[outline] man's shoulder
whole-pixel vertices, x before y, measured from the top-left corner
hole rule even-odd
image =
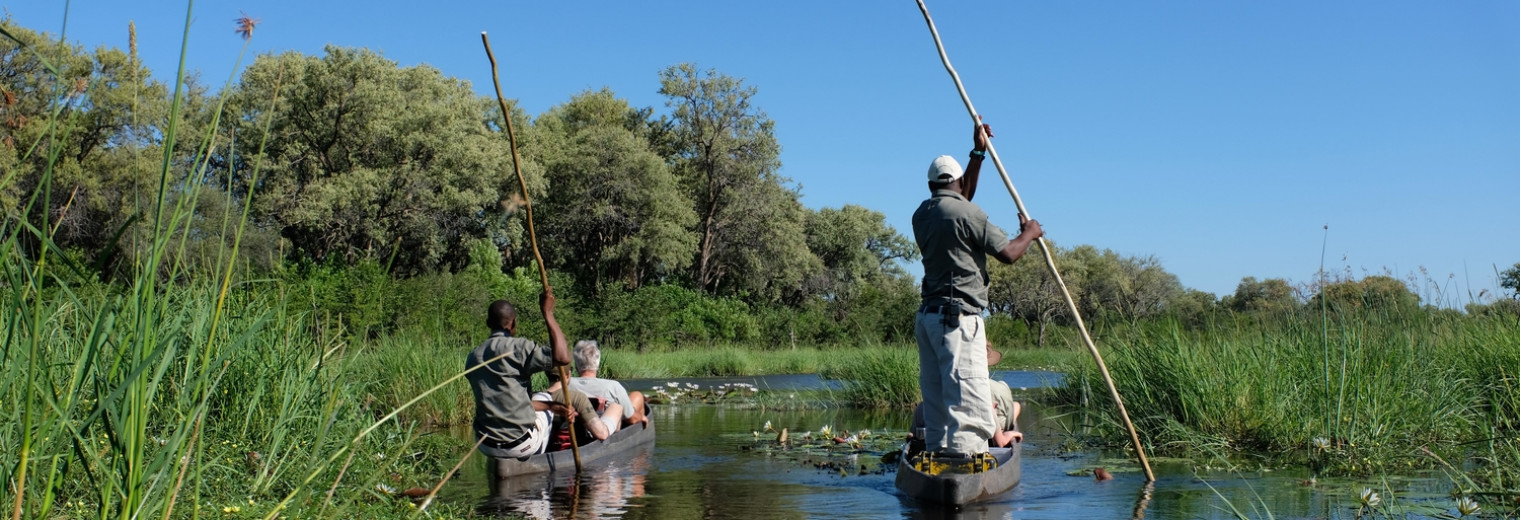
[[[546,347],[526,338],[507,335],[496,334],[489,337],[471,351],[470,357],[485,359],[511,353],[520,353],[525,356],[530,355],[534,350]],[[520,357],[511,355],[507,357]]]
[[[623,387],[620,382],[613,380],[596,377],[575,377],[571,379],[573,383],[590,388],[603,388],[610,389]]]

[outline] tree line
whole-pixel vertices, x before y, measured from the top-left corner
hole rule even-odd
[[[824,342],[909,340],[918,290],[906,266],[920,257],[912,241],[887,224],[884,213],[860,205],[814,209],[801,205],[799,186],[780,174],[781,154],[774,123],[754,101],[758,89],[739,78],[684,62],[657,73],[663,108],[633,106],[608,88],[584,91],[534,117],[509,101],[529,192],[520,194],[498,103],[475,93],[471,85],[426,65],[404,67],[368,49],[329,47],[319,56],[292,52],[259,56],[229,85],[216,93],[194,80],[183,95],[175,142],[168,143],[171,93],[132,53],[105,47],[89,50],[4,22],[5,30],[23,43],[0,39],[0,196],[8,229],[43,229],[76,270],[107,281],[130,270],[152,232],[156,194],[193,210],[193,223],[177,238],[188,265],[215,265],[229,253],[228,224],[246,210],[252,223],[239,247],[246,278],[269,275],[310,283],[311,300],[341,311],[367,329],[398,321],[395,315],[360,312],[376,298],[403,298],[351,285],[409,280],[485,272],[491,287],[526,287],[519,271],[532,266],[522,206],[531,199],[544,261],[584,312],[599,316],[582,324],[582,335],[704,341]],[[1186,288],[1153,257],[1134,257],[1084,245],[1055,251],[1082,315],[1133,322],[1168,316],[1194,323],[1213,313],[1281,310],[1306,305],[1309,298],[1283,280],[1246,280],[1226,298]],[[991,312],[1022,322],[1043,343],[1047,326],[1068,324],[1070,311],[1040,261],[992,267]],[[1358,294],[1392,289],[1371,277],[1338,285]],[[159,183],[165,150],[170,150],[168,183]],[[428,291],[430,282],[407,282],[409,292]],[[31,249],[47,247],[41,239],[22,242]],[[317,288],[337,292],[318,299]]]

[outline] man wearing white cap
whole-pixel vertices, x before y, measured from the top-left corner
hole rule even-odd
[[[1044,234],[1039,224],[1020,215],[1021,233],[1012,240],[989,222],[986,214],[971,200],[975,193],[991,128],[980,124],[974,131],[974,146],[965,170],[951,156],[939,156],[929,165],[928,184],[931,195],[914,213],[912,222],[915,239],[923,258],[924,276],[921,291],[922,303],[914,321],[921,366],[920,378],[925,426],[925,448],[940,457],[972,457],[987,452],[988,440],[995,432],[983,312],[987,306],[988,278],[985,259],[989,255],[1006,264],[1021,258],[1031,243]]]

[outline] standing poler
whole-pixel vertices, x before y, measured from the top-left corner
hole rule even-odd
[[[987,461],[988,440],[995,432],[989,374],[985,325],[982,314],[987,307],[988,277],[985,258],[989,255],[1006,264],[1018,260],[1043,232],[1038,222],[1020,215],[1021,233],[1010,242],[1002,231],[991,224],[982,209],[972,202],[987,147],[986,138],[992,136],[990,126],[980,125],[986,136],[974,130],[974,146],[964,171],[956,160],[948,155],[935,158],[928,169],[928,187],[932,195],[919,206],[912,218],[913,233],[923,259],[924,275],[921,290],[922,303],[915,318],[915,331],[920,357],[920,382],[925,422],[924,445],[933,457],[975,458]]]

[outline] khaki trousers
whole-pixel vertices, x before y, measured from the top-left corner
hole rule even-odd
[[[959,317],[957,327],[947,327],[941,314],[916,314],[915,330],[920,360],[920,383],[926,432],[925,441],[927,450],[947,449],[967,454],[988,452],[988,440],[994,432],[993,408],[986,354],[985,323],[980,315],[964,315]]]

